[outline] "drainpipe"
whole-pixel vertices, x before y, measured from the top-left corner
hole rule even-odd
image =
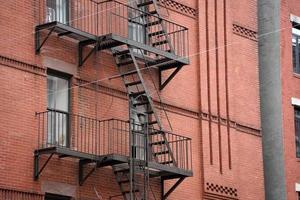
[[[265,191],[265,199],[270,200],[286,200],[286,188],[284,162],[283,133],[282,110],[282,91],[280,55],[280,0],[258,0],[258,21],[259,43],[259,70],[260,92],[261,125],[263,152],[264,175]]]

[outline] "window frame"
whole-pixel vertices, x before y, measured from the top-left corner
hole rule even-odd
[[[297,74],[300,74],[300,24],[295,22],[292,22],[292,58],[293,68],[293,72]],[[296,44],[295,49],[295,54],[294,51],[294,39],[296,40],[295,43]],[[294,61],[295,59],[295,63]]]
[[[64,24],[69,25],[70,17],[70,0],[46,0],[45,11],[45,21],[47,22],[51,22],[56,21]],[[51,13],[52,13],[53,16],[51,17],[47,15]],[[49,5],[51,6],[48,6]],[[62,7],[59,7],[60,6]]]
[[[64,147],[69,148],[70,146],[70,142],[71,136],[70,131],[70,127],[71,121],[70,123],[71,117],[70,119],[71,101],[71,93],[69,89],[68,90],[68,98],[67,105],[68,103],[67,110],[68,111],[64,111],[57,109],[49,108],[48,103],[48,79],[47,82],[47,111],[51,111],[60,113],[65,114],[67,118],[66,121],[67,125],[66,126],[66,143]],[[72,75],[59,71],[48,68],[47,71],[47,80],[49,75],[50,76],[51,76],[67,80],[68,82],[68,83],[67,87],[70,88]]]
[[[300,158],[300,106],[294,105],[294,119],[295,135],[295,141],[296,153],[296,157],[299,158]],[[298,114],[295,112],[299,112]]]

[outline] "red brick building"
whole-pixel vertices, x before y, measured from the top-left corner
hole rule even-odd
[[[45,0],[21,1],[13,0],[0,3],[0,140],[0,199],[131,199],[134,195],[138,199],[208,199],[264,199],[264,188],[262,142],[260,125],[257,18],[257,1],[208,0],[192,1],[177,0],[124,2],[88,0]]]

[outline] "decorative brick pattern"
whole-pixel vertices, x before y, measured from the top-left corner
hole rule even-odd
[[[3,200],[15,200],[13,199],[20,200],[43,200],[44,198],[44,196],[40,194],[27,192],[19,191],[8,189],[6,189],[0,188],[0,199]]]
[[[207,182],[206,185],[206,191],[216,193],[220,195],[225,195],[233,197],[238,197],[237,189],[235,188],[225,186],[212,183]]]
[[[254,41],[258,41],[256,40],[258,39],[257,32],[248,28],[241,26],[237,24],[233,24],[233,28],[232,26],[233,33],[238,35],[249,39]]]
[[[173,9],[181,13],[183,13],[190,16],[195,17],[197,16],[197,10],[193,8],[187,6],[175,1],[171,0],[159,0],[159,3],[171,9]]]

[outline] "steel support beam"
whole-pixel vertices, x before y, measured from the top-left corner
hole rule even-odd
[[[50,155],[45,162],[41,168],[40,170],[39,166],[40,154],[37,152],[35,152],[34,155],[34,180],[38,180],[39,176],[44,169],[47,165],[48,163],[51,159],[54,154],[55,153],[51,153]]]
[[[82,66],[84,63],[92,54],[94,52],[97,50],[98,46],[98,42],[94,40],[88,39],[89,40],[80,41],[78,44],[78,66]],[[92,44],[95,44],[96,43],[97,45],[94,45],[94,46],[88,53],[84,58],[83,53],[84,47]]]
[[[41,40],[40,35],[40,29],[36,28],[35,31],[35,53],[38,54],[39,54],[40,50],[45,43],[48,39],[52,33],[54,31],[55,27],[52,27],[45,38],[41,43],[40,38]]]
[[[164,192],[164,181],[165,181],[162,177],[161,190],[161,200],[166,200],[169,195],[182,183],[185,178],[186,177],[182,177],[180,178],[179,178],[175,184],[165,193]]]
[[[159,89],[162,90],[166,87],[166,86],[175,76],[180,70],[183,67],[181,66],[180,66],[176,68],[168,77],[165,81],[162,81],[162,73],[164,70],[159,69]]]

